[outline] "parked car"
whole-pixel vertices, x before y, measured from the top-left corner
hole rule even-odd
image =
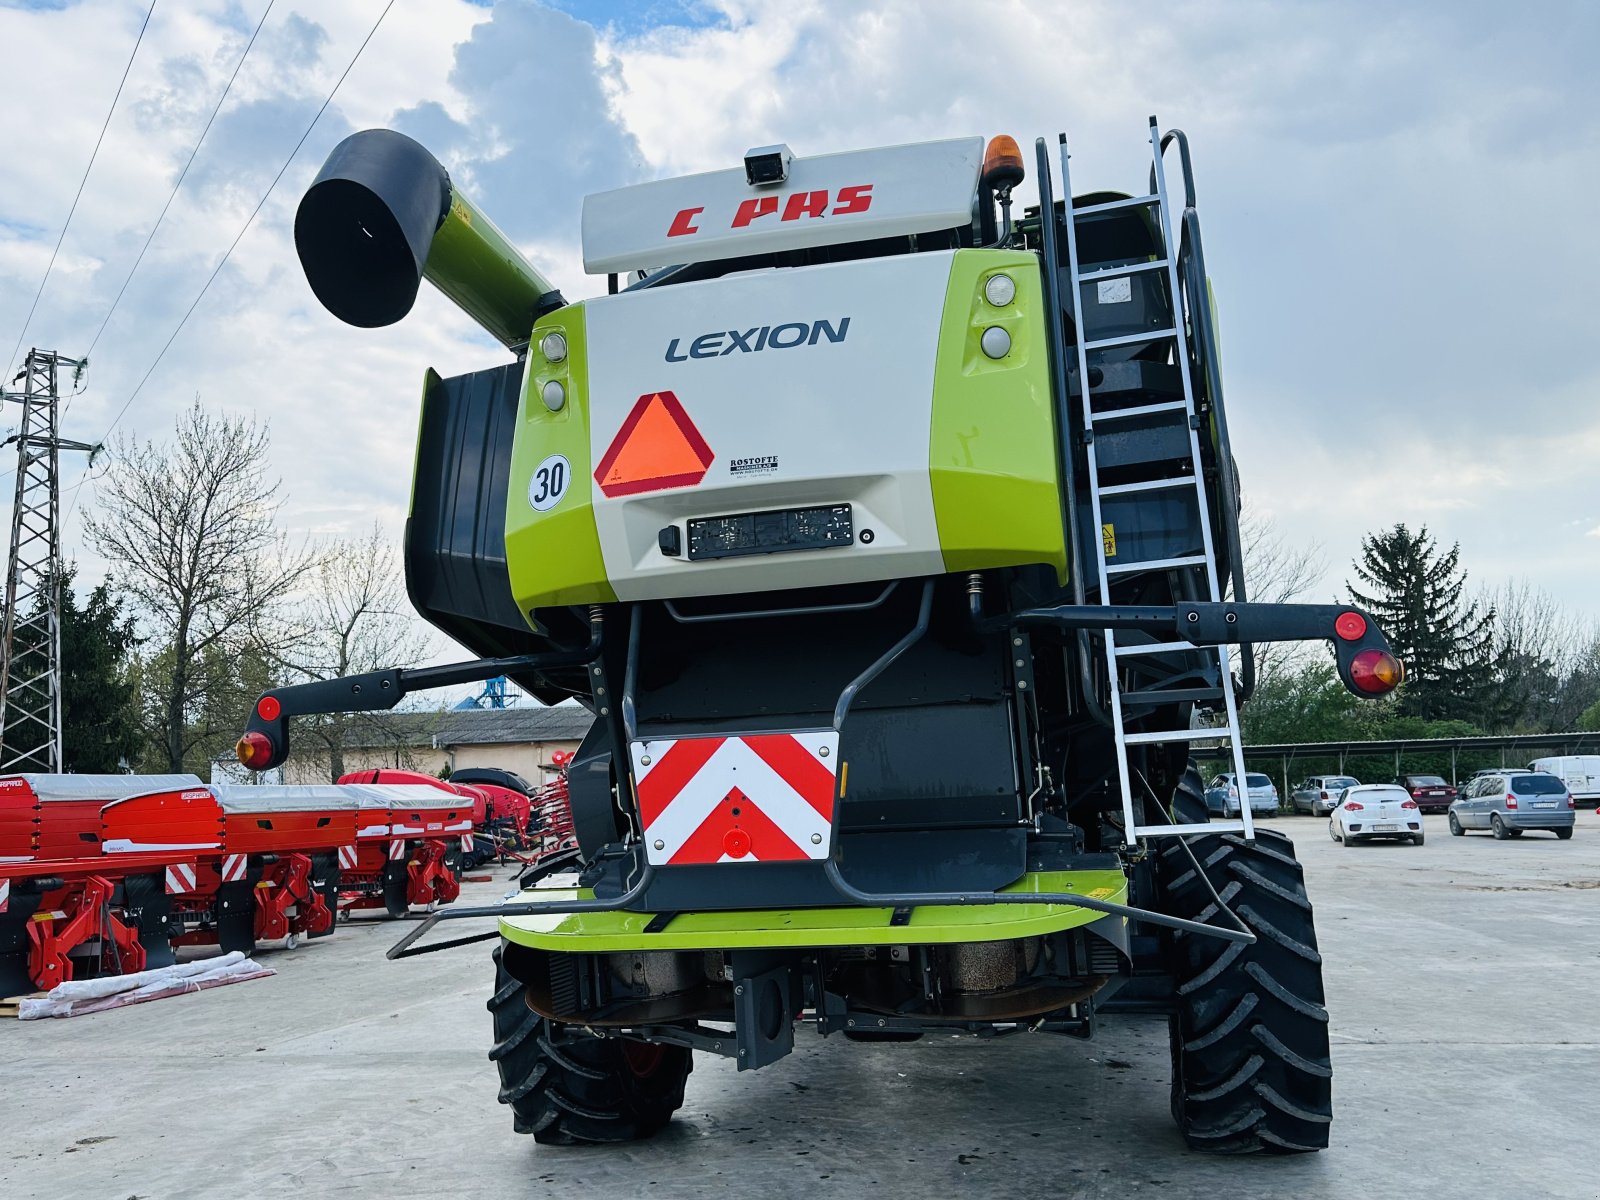
[[[1575,803],[1563,779],[1547,773],[1511,770],[1479,776],[1470,783],[1465,794],[1450,806],[1448,822],[1451,834],[1461,836],[1468,830],[1490,830],[1498,840],[1520,837],[1528,829],[1548,830],[1561,840],[1571,839],[1575,824]]]
[[[1397,784],[1371,784],[1347,788],[1340,795],[1340,801],[1330,816],[1329,835],[1348,848],[1361,841],[1384,839],[1408,840],[1418,846],[1425,843],[1419,804],[1405,788]]]
[[[1568,755],[1541,758],[1529,764],[1528,770],[1534,772],[1547,772],[1563,779],[1573,800],[1579,804],[1600,799],[1600,755]]]
[[[1347,775],[1318,775],[1309,777],[1296,787],[1291,797],[1294,810],[1316,816],[1329,815],[1339,803],[1340,794],[1344,789],[1360,785],[1359,780]]]
[[[1406,790],[1422,812],[1445,812],[1458,796],[1458,790],[1438,775],[1408,774],[1395,780],[1394,784]]]
[[[1237,817],[1240,813],[1239,795],[1233,772],[1216,775],[1206,788],[1207,811],[1214,815]],[[1279,794],[1270,777],[1264,774],[1246,773],[1246,784],[1252,816],[1275,816],[1279,806]]]

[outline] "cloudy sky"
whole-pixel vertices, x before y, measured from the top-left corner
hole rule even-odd
[[[388,124],[419,137],[573,299],[604,290],[580,271],[576,240],[582,194],[649,178],[735,165],[746,147],[785,140],[802,154],[969,134],[1070,135],[1077,188],[1136,190],[1145,170],[1147,115],[1187,129],[1196,151],[1200,208],[1222,322],[1231,423],[1248,499],[1291,543],[1321,545],[1328,569],[1317,598],[1339,590],[1363,533],[1400,521],[1431,527],[1485,587],[1523,577],[1589,614],[1600,614],[1600,240],[1592,199],[1600,190],[1600,89],[1590,60],[1600,41],[1600,5],[1556,2],[1194,3],[746,0],[508,0],[492,8],[459,0],[397,0],[221,274],[131,405],[129,398],[383,9],[385,0],[277,0],[159,233],[95,349],[85,391],[72,401],[64,432],[97,441],[127,405],[116,432],[160,435],[191,397],[270,419],[291,525],[316,534],[359,533],[376,516],[398,533],[407,499],[419,380],[428,365],[448,375],[501,361],[499,347],[433,295],[397,328],[358,333],[321,312],[300,275],[289,233],[295,201],[331,146],[353,129]],[[88,349],[268,0],[160,0],[24,342],[76,354]],[[0,354],[17,340],[146,10],[146,0],[0,2],[5,162],[0,174]],[[67,465],[68,548],[91,575],[104,567],[80,544],[80,516],[96,495]]]

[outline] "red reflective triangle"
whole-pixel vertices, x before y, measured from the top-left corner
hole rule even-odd
[[[703,479],[715,456],[672,391],[664,391],[640,396],[595,469],[594,477],[603,494],[613,497],[698,484]]]

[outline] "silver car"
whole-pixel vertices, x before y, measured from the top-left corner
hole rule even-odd
[[[1448,811],[1448,822],[1451,835],[1462,836],[1468,830],[1490,830],[1497,840],[1518,838],[1529,829],[1551,831],[1558,839],[1566,840],[1572,837],[1575,824],[1575,803],[1562,778],[1543,772],[1529,772],[1512,770],[1481,775],[1471,781],[1463,795],[1453,803]]]
[[[1207,787],[1205,797],[1208,811],[1214,815],[1226,817],[1240,816],[1240,799],[1233,772],[1216,775]],[[1269,776],[1257,773],[1247,773],[1246,780],[1249,803],[1253,816],[1270,816],[1277,813],[1279,805],[1279,796],[1275,786]]]
[[[1296,812],[1303,812],[1315,816],[1329,815],[1338,804],[1340,793],[1347,788],[1360,786],[1359,780],[1347,775],[1318,775],[1309,777],[1297,786],[1292,794],[1292,803]]]

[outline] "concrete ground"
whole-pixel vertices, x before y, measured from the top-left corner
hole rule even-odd
[[[1187,1153],[1168,1118],[1165,1024],[1148,1018],[1110,1020],[1092,1044],[1040,1035],[990,1042],[942,1037],[904,1046],[866,1046],[801,1034],[796,1054],[767,1070],[740,1075],[724,1060],[699,1059],[680,1118],[654,1141],[617,1148],[544,1148],[513,1134],[486,1057],[490,974],[486,944],[393,964],[382,957],[399,927],[365,920],[292,952],[260,952],[277,976],[90,1017],[0,1025],[0,1196],[169,1200],[242,1196],[513,1197],[749,1196],[1262,1197],[1589,1198],[1600,1196],[1600,1141],[1592,1134],[1600,1101],[1600,818],[1584,810],[1572,842],[1532,833],[1518,841],[1447,837],[1442,816],[1427,818],[1427,845],[1342,847],[1328,840],[1323,819],[1278,818],[1300,847],[1317,910],[1334,1036],[1336,1115],[1330,1151],[1296,1158],[1212,1159]],[[494,899],[505,887],[469,884],[467,899]]]

